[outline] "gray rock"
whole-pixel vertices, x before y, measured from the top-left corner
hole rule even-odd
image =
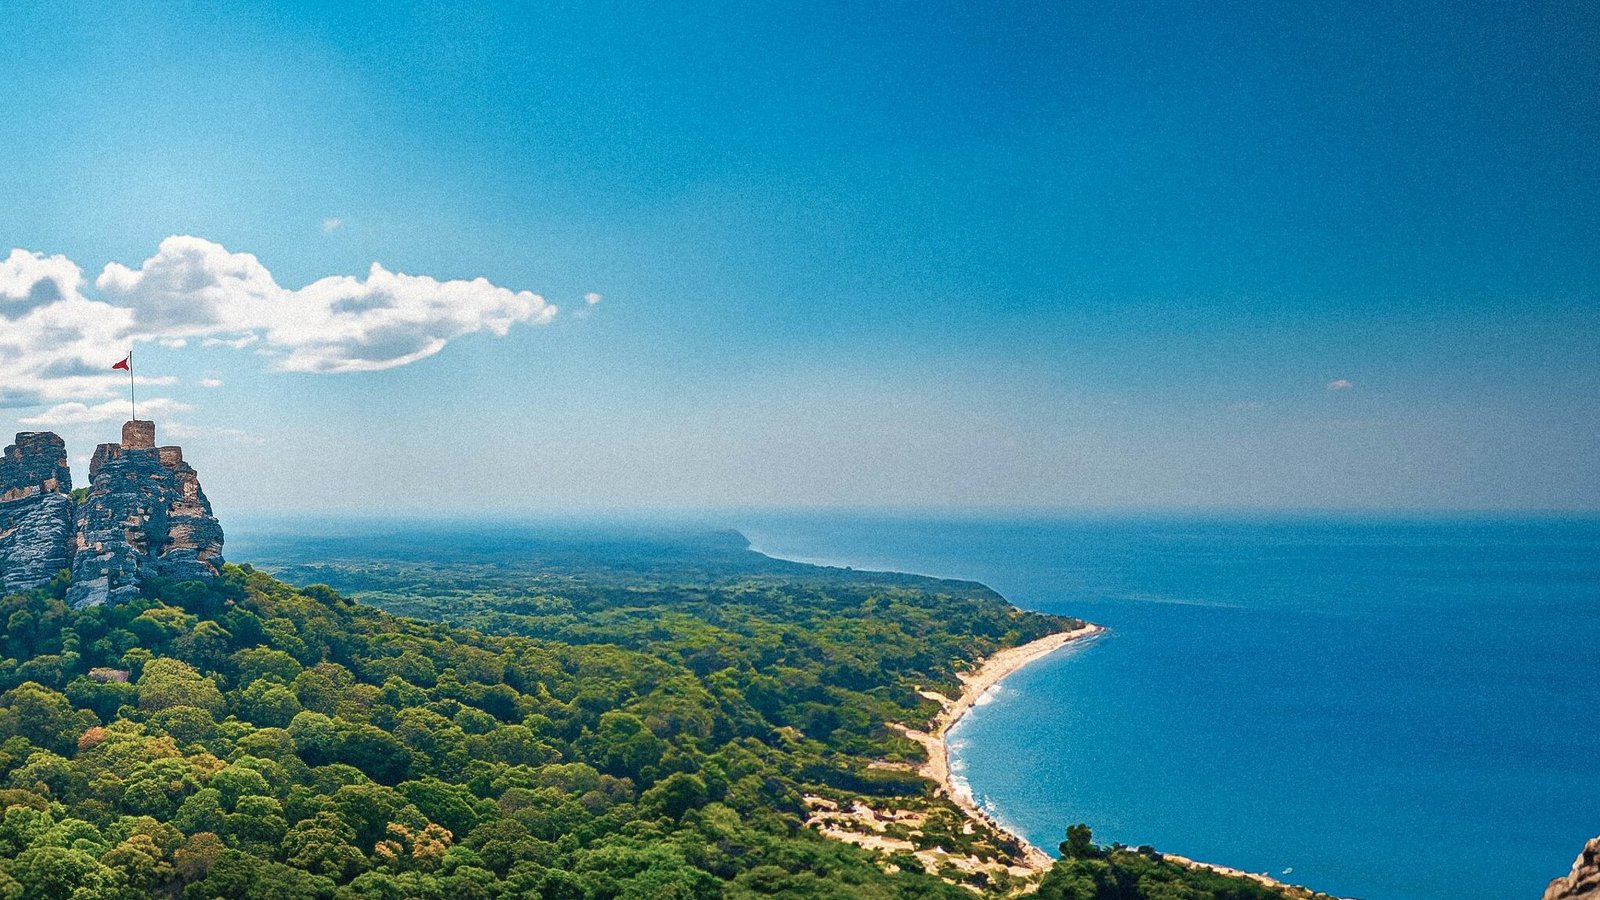
[[[48,432],[17,433],[16,442],[0,455],[0,587],[6,592],[26,590],[49,582],[57,573],[71,564],[74,535],[74,509],[70,498],[71,480],[64,443],[59,436]]]
[[[153,423],[131,423],[124,427],[124,436],[137,424],[142,447],[102,444],[97,448],[92,469],[93,488],[77,510],[77,551],[72,563],[73,581],[66,599],[76,607],[119,602],[138,596],[140,584],[149,577],[189,579],[216,577],[222,563],[223,532],[191,466],[184,462],[178,447],[154,447]]]
[[[47,583],[70,564],[72,558],[73,530],[73,504],[70,497],[57,493],[41,495],[21,502],[15,513],[15,529],[10,541],[0,541],[0,569],[4,572],[3,585],[6,592],[25,590]],[[0,510],[0,519],[7,518],[6,512]]]
[[[183,580],[216,577],[222,565],[223,532],[191,466],[184,461],[180,447],[155,447],[155,423],[141,420],[124,424],[123,442],[98,445],[90,465],[92,487],[82,503],[73,503],[65,446],[60,437],[48,432],[21,433],[0,459],[0,587],[9,592],[43,585],[66,567],[73,573],[66,599],[76,607],[122,602],[138,597],[141,583],[153,577]]]
[[[67,591],[66,600],[75,608],[104,605],[109,599],[109,576],[103,575],[92,579],[82,580],[74,579]]]
[[[59,436],[51,432],[22,432],[15,435],[16,444],[6,447],[0,458],[0,502],[11,501],[29,496],[52,493],[68,493],[72,490],[70,470],[67,460],[64,442]]]

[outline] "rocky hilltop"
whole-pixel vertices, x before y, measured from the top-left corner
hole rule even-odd
[[[0,459],[0,588],[7,592],[42,585],[71,564],[74,532],[74,505],[70,497],[72,487],[64,441],[49,431],[17,433],[14,445],[6,447]]]
[[[1553,880],[1548,886],[1544,894],[1544,900],[1600,900],[1600,836],[1590,840],[1575,862],[1569,874]]]
[[[123,601],[138,595],[140,582],[149,577],[187,579],[215,577],[222,562],[223,532],[201,487],[195,470],[184,461],[181,447],[156,447],[154,422],[136,419],[123,425],[121,442],[98,445],[90,465],[91,487],[81,501],[74,502],[64,440],[50,432],[19,433],[0,461],[0,585],[9,592],[46,584],[65,568],[72,572],[66,599],[76,607]]]

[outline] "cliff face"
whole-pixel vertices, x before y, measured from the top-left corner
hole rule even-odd
[[[1590,840],[1574,864],[1570,873],[1551,882],[1544,893],[1544,900],[1600,900],[1600,836]]]
[[[15,435],[16,444],[6,447],[0,461],[0,503],[42,494],[71,493],[71,478],[64,443],[60,437],[50,432],[26,432]]]
[[[21,590],[45,583],[70,564],[74,531],[70,472],[63,440],[49,432],[17,433],[15,444],[7,447],[0,459],[0,587],[7,591]]]
[[[64,441],[52,433],[22,433],[0,459],[0,585],[8,592],[42,585],[68,567],[73,575],[66,599],[77,607],[128,600],[138,595],[140,582],[149,577],[184,579],[215,577],[222,563],[223,533],[193,469],[183,459],[181,447],[156,447],[153,422],[135,420],[124,425],[122,442],[99,445],[90,464],[91,490],[81,503],[73,503]]]
[[[67,596],[74,607],[119,602],[137,596],[140,582],[147,576],[184,579],[215,577],[222,562],[223,532],[199,483],[196,471],[183,460],[181,447],[156,447],[154,422],[134,421],[124,424],[122,444],[99,444],[91,462],[92,489],[76,511],[77,550],[72,563],[73,582]]]

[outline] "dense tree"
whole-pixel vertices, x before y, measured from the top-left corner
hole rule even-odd
[[[61,753],[71,753],[76,746],[78,738],[88,727],[99,724],[98,716],[89,710],[80,711],[62,694],[32,681],[28,681],[0,695],[0,737],[21,736],[37,745]]]
[[[214,714],[221,712],[226,705],[215,682],[205,677],[190,663],[178,658],[160,658],[151,660],[143,665],[136,685],[139,707],[148,713],[176,706],[191,706],[205,709]]]
[[[925,810],[931,839],[955,851],[999,855],[1003,838],[965,822],[916,775],[870,762],[915,762],[919,749],[881,723],[924,724],[937,707],[917,689],[953,689],[959,662],[1072,623],[1019,612],[977,586],[886,576],[753,571],[736,560],[726,576],[679,569],[531,573],[489,566],[419,572],[410,566],[365,570],[376,600],[424,618],[462,621],[472,629],[397,617],[347,600],[325,585],[299,590],[247,567],[230,566],[212,583],[150,583],[135,601],[75,611],[61,603],[62,585],[0,599],[8,659],[0,660],[0,900],[27,898],[474,898],[968,897],[967,891],[927,874],[915,856],[890,858],[825,838],[805,826],[805,794],[889,797]],[[1045,881],[1056,896],[1191,896],[1169,863],[1096,852],[1073,856]]]
[[[1097,850],[1093,843],[1092,832],[1089,826],[1083,823],[1079,823],[1067,827],[1067,839],[1060,846],[1060,854],[1067,859],[1083,859],[1092,858],[1097,855]]]
[[[286,834],[281,844],[281,854],[287,863],[315,874],[327,876],[339,881],[348,880],[367,866],[366,857],[352,843],[356,838],[356,832],[340,815],[332,811],[323,811],[297,822]]]

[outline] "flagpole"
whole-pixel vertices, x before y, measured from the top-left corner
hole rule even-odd
[[[134,393],[133,364],[132,360],[133,354],[133,350],[130,345],[128,356],[128,366],[130,381],[130,408],[133,420],[137,421],[136,403]]]

